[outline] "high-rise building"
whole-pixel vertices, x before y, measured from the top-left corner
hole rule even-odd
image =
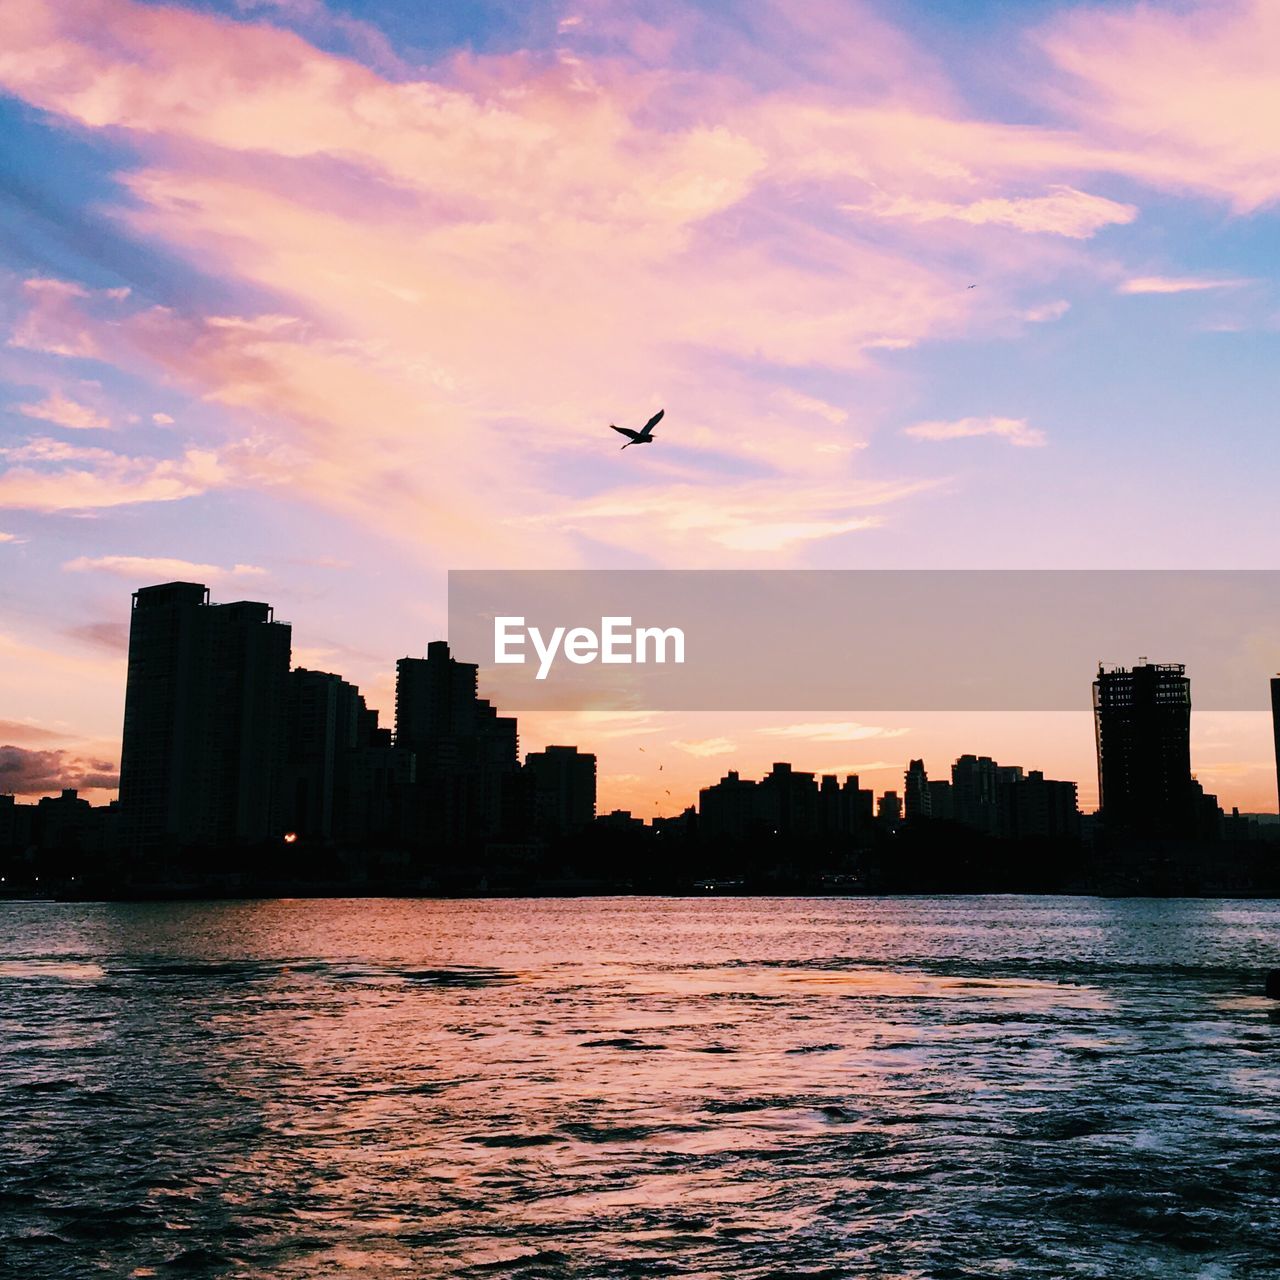
[[[1080,834],[1080,818],[1076,782],[1045,779],[1042,771],[1032,770],[1027,775],[1004,788],[1001,834],[1009,838],[1036,839],[1078,839]]]
[[[398,805],[413,777],[411,754],[393,747],[389,730],[378,729],[378,712],[368,708],[357,687],[334,674],[298,668],[290,673],[287,765],[284,790],[286,828],[303,837],[357,844],[394,837]]]
[[[955,817],[955,809],[952,782],[945,780],[928,780],[930,817],[940,821],[952,821]]]
[[[537,834],[553,837],[572,835],[586,828],[595,819],[597,763],[595,754],[581,752],[574,746],[552,746],[526,756],[524,769],[532,779]]]
[[[789,762],[776,762],[769,773],[759,782],[756,796],[757,816],[764,831],[786,836],[805,837],[815,834],[820,827],[819,790],[814,772],[796,771]]]
[[[285,791],[285,822],[290,831],[309,838],[332,839],[335,829],[335,810],[341,807],[340,793],[346,789],[346,774],[356,747],[360,712],[366,708],[357,688],[335,674],[299,668],[290,672],[288,710],[288,756]]]
[[[397,662],[396,718],[396,744],[415,753],[421,768],[470,766],[482,761],[502,771],[514,770],[518,763],[517,724],[513,717],[500,717],[489,702],[477,696],[478,665],[453,659],[446,641],[429,642],[426,658],[404,657]]]
[[[262,840],[281,832],[281,791],[291,627],[275,620],[270,605],[245,601],[213,606],[204,585],[178,582],[142,588],[133,594],[119,797],[127,846],[142,850],[185,845],[221,845]]]
[[[446,641],[430,642],[425,658],[402,657],[397,664],[395,746],[415,755],[418,802],[409,834],[420,841],[451,846],[500,834],[517,802],[519,760],[516,719],[499,716],[491,704],[477,695],[477,665],[452,658]]]
[[[1190,760],[1190,683],[1183,664],[1144,664],[1131,668],[1099,669],[1093,687],[1101,817],[1108,829],[1149,835],[1192,836],[1198,827]]]
[[[890,832],[897,830],[902,818],[902,805],[901,798],[896,791],[890,790],[884,792],[879,799],[877,811],[877,819],[883,829]]]
[[[1278,812],[1280,812],[1280,673],[1270,681],[1274,743],[1277,778],[1277,796]]]
[[[755,832],[759,825],[756,802],[757,783],[742,779],[737,771],[730,771],[717,783],[700,789],[698,809],[701,834],[708,839],[740,838]]]
[[[932,817],[932,795],[929,781],[922,759],[912,759],[905,774],[904,781],[904,816],[908,821],[928,818]]]
[[[1022,778],[1021,766],[1001,766],[990,757],[967,754],[957,758],[952,767],[952,807],[955,820],[965,825],[992,835],[999,834],[1001,825],[1002,795],[1004,788]]]

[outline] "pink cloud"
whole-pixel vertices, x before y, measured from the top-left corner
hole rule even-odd
[[[110,419],[102,415],[55,390],[40,401],[15,405],[17,411],[29,417],[50,422],[72,430],[109,428]]]
[[[81,301],[90,297],[88,290],[71,282],[42,278],[32,278],[23,282],[22,290],[29,303],[28,311],[9,337],[10,346],[68,357],[97,357],[100,353],[95,341],[85,323],[70,324],[69,317],[78,315],[78,307]]]
[[[1280,137],[1273,122],[1280,117],[1280,8],[1270,0],[1226,0],[1160,8],[1150,5],[1081,9],[1058,16],[1041,35],[1041,44],[1057,67],[1070,78],[1055,90],[1056,101],[1099,145],[1116,152],[1116,168],[1168,189],[1199,192],[1227,201],[1236,212],[1248,213],[1280,200]]]
[[[801,486],[780,487],[763,481],[721,486],[710,492],[687,483],[621,489],[573,504],[555,517],[558,524],[622,548],[647,542],[667,562],[694,567],[723,562],[748,561],[755,552],[795,553],[811,542],[877,527],[885,521],[881,510],[932,488],[932,482],[866,483],[837,488],[821,484],[815,476]],[[825,458],[817,458],[815,472],[830,464]]]
[[[1118,288],[1118,292],[1125,294],[1172,294],[1236,288],[1248,284],[1248,280],[1231,278],[1176,277],[1151,276],[1126,279]]]
[[[1138,215],[1137,207],[1079,191],[1069,186],[1057,185],[1048,195],[1016,198],[990,197],[966,203],[919,199],[903,196],[874,203],[865,209],[878,217],[901,218],[920,223],[950,219],[975,225],[996,225],[1026,232],[1051,233],[1074,239],[1087,239],[1105,226],[1131,223]]]
[[[1024,279],[1095,271],[1084,242],[1102,227],[1125,227],[1137,208],[1096,192],[1088,175],[1116,173],[1166,182],[1167,156],[1152,163],[1125,127],[1067,97],[1059,127],[973,119],[937,62],[862,5],[750,6],[743,34],[709,44],[707,19],[683,5],[655,4],[646,20],[627,7],[592,2],[575,9],[561,57],[463,57],[415,79],[322,51],[292,30],[126,0],[13,0],[0,18],[0,86],[82,129],[110,129],[139,150],[121,216],[136,233],[265,298],[260,310],[245,315],[183,313],[54,281],[27,282],[28,309],[11,341],[30,350],[105,360],[189,392],[259,443],[190,447],[181,459],[10,456],[0,500],[48,510],[178,498],[233,484],[270,485],[380,531],[436,562],[574,563],[585,541],[654,558],[796,557],[817,543],[886,521],[921,485],[872,473],[862,445],[875,421],[794,391],[787,371],[817,367],[858,381],[860,404],[876,400],[886,352],[1035,316],[1016,297]],[[667,403],[662,451],[639,471],[596,440],[610,419]],[[1023,446],[1045,441],[1020,419],[965,419],[926,439],[993,434]],[[1088,30],[1051,26],[1044,47],[1074,77]],[[311,0],[246,7],[306,25],[328,20]],[[981,267],[983,307],[963,289]],[[1107,60],[1080,57],[1103,76]]]
[[[164,557],[108,555],[95,557],[85,556],[77,557],[63,564],[62,568],[67,571],[103,573],[137,582],[160,580],[185,580],[215,584],[237,579],[264,577],[268,571],[255,565],[238,564],[228,567]]]
[[[969,417],[951,421],[926,421],[904,428],[903,434],[919,440],[942,441],[989,436],[1005,439],[1012,445],[1026,447],[1042,447],[1048,442],[1043,431],[1029,426],[1026,420],[997,417]]]
[[[41,437],[21,445],[0,449],[0,457],[15,463],[0,471],[0,508],[33,510],[44,513],[100,509],[142,502],[171,501],[199,494],[227,482],[227,470],[214,452],[190,448],[178,459],[135,458],[103,449],[78,447]]]

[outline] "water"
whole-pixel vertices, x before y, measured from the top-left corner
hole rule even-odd
[[[1280,1019],[1259,991],[1262,972],[1280,965],[1280,903],[1006,898],[813,900],[289,901],[171,905],[0,903],[0,1276],[488,1277],[1256,1277],[1280,1275]]]

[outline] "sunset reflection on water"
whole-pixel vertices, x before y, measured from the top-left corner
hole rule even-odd
[[[1277,1142],[1280,1124],[1280,1028],[1255,992],[1259,972],[1280,962],[1280,904],[996,899],[377,901],[122,905],[5,904],[0,910],[0,1051],[6,1220],[0,1250],[25,1275],[145,1274],[177,1267],[193,1275],[792,1275],[1233,1276],[1280,1265]]]

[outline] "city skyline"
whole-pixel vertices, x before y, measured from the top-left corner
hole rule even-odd
[[[477,665],[452,654],[447,640],[429,641],[422,656],[397,660],[393,727],[379,725],[380,713],[342,673],[312,670],[293,661],[292,630],[265,601],[214,601],[205,583],[172,582],[141,587],[133,593],[123,732],[121,804],[129,845],[141,851],[191,843],[212,845],[268,839],[285,831],[341,843],[346,826],[368,838],[370,805],[385,816],[371,826],[392,840],[407,838],[449,843],[459,838],[455,807],[484,812],[489,838],[497,838],[514,804],[534,804],[507,793],[504,776],[523,769],[534,779],[556,776],[580,747],[551,743],[521,751],[519,722],[482,696]],[[1219,799],[1198,782],[1191,750],[1191,681],[1184,665],[1141,661],[1131,668],[1099,666],[1092,684],[1099,813],[1113,830],[1177,836],[1198,830]],[[665,759],[649,761],[666,800],[636,814],[641,820],[670,819],[701,804],[719,786],[765,787],[779,771],[864,794],[867,821],[878,803],[896,818],[955,820],[983,830],[995,819],[974,816],[992,801],[993,788],[1029,778],[1051,790],[1036,803],[1076,815],[1074,827],[1054,826],[1056,833],[1079,835],[1078,814],[1090,812],[1078,779],[1047,781],[1044,769],[997,764],[991,755],[956,754],[948,782],[928,779],[924,757],[909,758],[896,786],[859,791],[861,770],[850,766],[809,769],[775,759],[760,784],[741,779],[742,767],[731,768],[716,784],[703,777],[688,804],[669,787]],[[357,748],[374,754],[383,797],[362,799],[364,825],[338,812],[343,787],[334,777],[336,753]],[[423,792],[421,817],[408,821],[388,816],[399,802],[385,789],[458,772],[480,770],[479,790],[468,798]],[[579,818],[551,823],[564,832],[598,814],[624,812],[606,796],[597,803],[597,757],[589,739],[590,803],[559,797]],[[1280,791],[1280,675],[1270,680],[1277,786]],[[38,793],[56,796],[76,787]]]
[[[12,777],[107,795],[123,712],[123,583],[186,577],[273,601],[310,641],[303,665],[339,668],[389,713],[393,678],[382,657],[445,631],[445,570],[466,567],[1269,567],[1279,551],[1268,466],[1278,390],[1275,222],[1280,20],[1264,0],[1094,8],[1068,3],[749,4],[391,6],[350,0],[210,0],[195,7],[122,0],[15,0],[0,17],[0,120],[6,163],[0,208],[0,696]],[[1090,797],[1091,716],[1070,717],[718,718],[666,715],[607,722],[527,718],[537,740],[599,740],[602,795],[644,812],[661,796],[638,748],[656,744],[686,798],[716,760],[762,771],[784,743],[815,770],[850,768],[887,784],[903,756],[1035,759]],[[1275,804],[1270,725],[1263,714],[1198,716],[1192,746],[1205,787],[1247,811]],[[603,436],[637,404],[666,406],[661,449],[617,451]]]

